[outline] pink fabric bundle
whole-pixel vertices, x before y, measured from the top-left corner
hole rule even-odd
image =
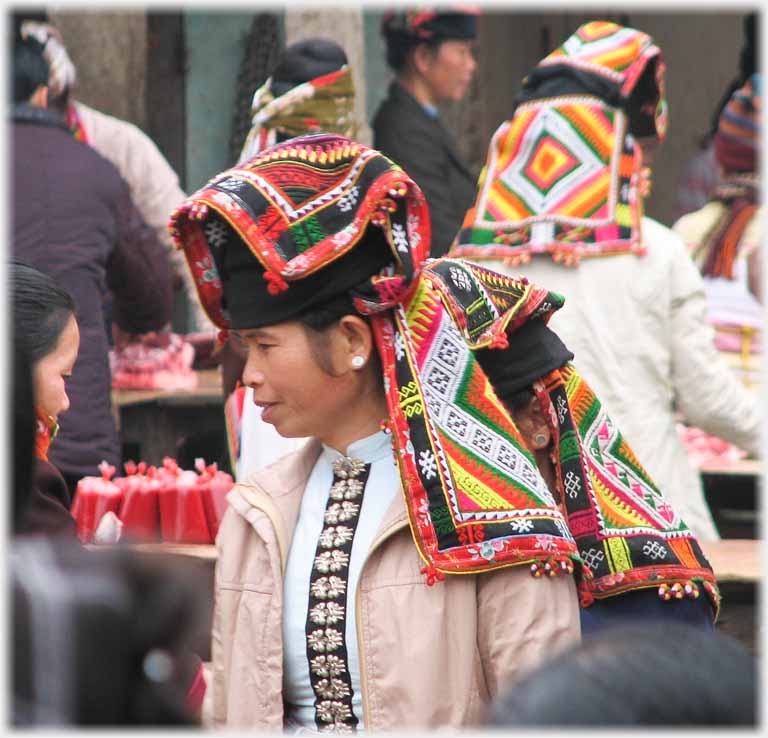
[[[129,343],[110,352],[110,363],[112,374],[112,388],[117,389],[146,390],[193,390],[197,385],[197,376],[192,368],[195,352],[193,345],[176,334],[148,334],[136,342]]]
[[[712,464],[725,465],[731,464],[745,457],[746,453],[737,447],[698,428],[687,426],[678,422],[677,429],[688,454],[689,460],[694,467],[699,467]]]

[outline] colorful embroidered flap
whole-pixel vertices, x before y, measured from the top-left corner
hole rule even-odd
[[[660,140],[666,132],[666,102],[664,96],[664,67],[659,51],[646,34],[610,23],[594,22],[581,27],[566,43],[541,62],[529,79],[512,118],[501,125],[492,138],[486,163],[480,177],[476,203],[468,212],[450,254],[475,259],[503,259],[513,265],[528,262],[533,255],[547,253],[556,261],[572,267],[582,258],[624,253],[644,254],[640,228],[648,185],[642,167],[642,153],[633,135],[629,133],[629,111]],[[632,95],[640,78],[653,60],[655,72],[652,102],[637,106]],[[581,76],[576,80],[563,70],[576,69]]]
[[[374,326],[383,365],[393,440],[406,494],[405,498],[415,542],[432,575],[484,571],[515,564],[532,564],[534,572],[570,573],[579,560],[575,545],[563,516],[516,427],[470,348],[505,344],[505,331],[531,315],[544,316],[563,303],[560,296],[464,262],[444,259],[429,262],[413,294],[395,309],[394,319],[374,317]]]
[[[553,441],[556,476],[567,516],[568,529],[576,541],[585,572],[579,582],[582,604],[633,589],[658,588],[662,598],[698,597],[703,588],[718,611],[719,595],[711,567],[693,534],[662,495],[590,388],[570,363],[534,383],[534,389],[547,417]],[[516,351],[515,332],[529,320],[547,320],[563,303],[563,298],[523,279],[516,280],[459,260],[443,259],[429,262],[421,277],[447,308],[465,343],[475,349],[488,347],[512,353]],[[455,403],[470,402],[477,406],[476,396],[493,397],[494,405],[488,399],[485,408],[500,407],[497,397],[487,391],[494,378],[484,376],[479,385],[465,381],[447,360],[457,354],[441,344],[438,356],[423,373],[423,393],[428,399],[441,393]],[[452,409],[435,411],[447,428],[435,421],[438,436],[449,435],[454,445],[443,443],[447,460],[459,445],[461,458],[479,454],[478,447],[499,449],[476,434],[470,422]],[[406,417],[416,392],[404,382],[409,376],[398,368],[400,405]],[[441,333],[427,330],[430,311],[421,309],[416,337],[424,335],[431,346]],[[515,463],[525,470],[530,455],[515,436]],[[458,388],[485,386],[485,390],[462,398]],[[405,311],[428,301],[420,290]],[[488,466],[504,467],[503,461],[497,457]],[[396,344],[395,352],[398,357],[408,345]],[[516,497],[515,508],[525,507],[526,502]],[[505,540],[494,544],[503,555]],[[422,359],[418,342],[416,363]],[[393,419],[399,413],[390,403]],[[508,544],[520,549],[520,540]],[[503,425],[502,414],[495,417]]]
[[[635,589],[658,587],[663,598],[699,597],[701,587],[709,596],[717,613],[720,598],[712,570],[694,535],[663,496],[589,386],[570,363],[536,384],[536,393],[548,415],[556,449],[556,464],[567,510],[569,527],[577,542],[582,559],[593,575],[579,582],[583,603]]]

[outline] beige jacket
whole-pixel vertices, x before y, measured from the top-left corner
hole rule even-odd
[[[526,566],[477,575],[451,576],[429,588],[419,570],[423,566],[411,537],[403,496],[398,494],[381,524],[362,571],[354,607],[358,636],[365,725],[366,730],[450,727],[479,724],[489,702],[503,687],[545,659],[576,642],[580,636],[578,604],[574,578],[534,579]],[[230,504],[219,531],[212,650],[213,726],[278,730],[283,728],[281,613],[283,593],[283,573],[305,486],[321,447],[313,440],[303,448],[234,487],[228,498]]]
[[[127,184],[134,202],[146,223],[156,232],[159,239],[169,249],[169,255],[174,271],[182,277],[198,330],[216,330],[201,308],[192,276],[182,253],[173,246],[167,226],[171,213],[187,198],[180,186],[178,176],[152,140],[136,125],[96,110],[78,101],[75,106],[87,135],[89,144],[116,167]]]

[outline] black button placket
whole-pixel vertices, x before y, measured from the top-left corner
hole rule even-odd
[[[311,575],[308,614],[305,628],[311,685],[315,695],[315,721],[321,732],[354,732],[359,721],[352,708],[353,693],[346,646],[347,592],[351,551],[361,509],[364,488],[370,473],[370,466],[355,458],[343,457],[333,463],[333,481],[324,515],[324,527],[319,537]]]

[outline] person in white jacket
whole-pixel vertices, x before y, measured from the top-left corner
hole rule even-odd
[[[681,239],[665,226],[643,215],[642,201],[648,190],[650,156],[665,134],[664,66],[659,49],[646,34],[608,22],[586,23],[558,49],[544,59],[527,78],[512,118],[495,132],[474,207],[467,214],[451,254],[484,261],[492,269],[520,274],[565,296],[565,305],[553,318],[550,325],[574,353],[581,371],[623,430],[638,457],[675,508],[700,539],[713,540],[719,536],[704,497],[699,475],[689,462],[675,426],[678,411],[691,424],[731,442],[755,456],[759,454],[761,418],[755,399],[738,381],[715,349],[713,331],[706,321],[706,300],[702,280]]]

